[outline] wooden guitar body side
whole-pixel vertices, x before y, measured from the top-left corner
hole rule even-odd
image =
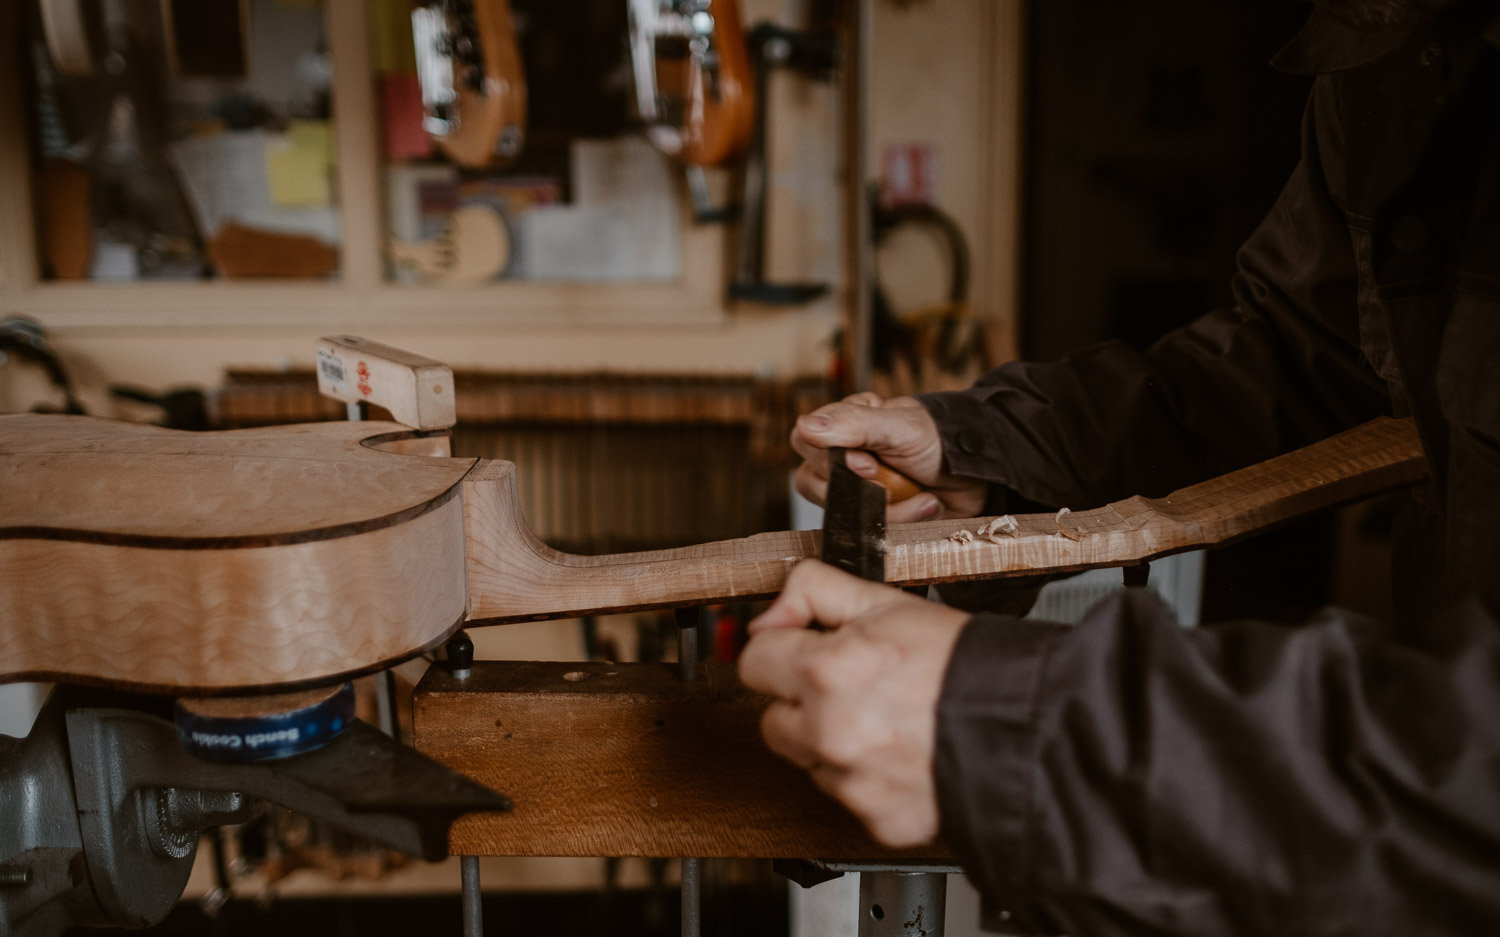
[[[395,423],[333,423],[214,433],[189,433],[80,417],[21,415],[0,418],[0,679],[70,680],[151,691],[204,693],[275,689],[331,681],[403,660],[441,642],[464,617],[464,530],[458,483],[474,460],[412,457],[424,440]]]

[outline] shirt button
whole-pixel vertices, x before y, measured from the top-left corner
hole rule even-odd
[[[967,428],[960,431],[955,438],[955,442],[959,450],[967,454],[979,454],[984,449],[984,442],[983,435],[977,430]]]
[[[1415,254],[1426,248],[1430,240],[1430,230],[1425,221],[1415,216],[1404,216],[1395,222],[1391,230],[1391,238],[1394,245],[1400,252],[1407,254]]]

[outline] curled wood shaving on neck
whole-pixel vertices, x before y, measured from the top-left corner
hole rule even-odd
[[[1071,509],[1064,507],[1058,511],[1055,519],[1058,527],[1057,535],[1075,541],[1081,541],[1084,535],[1084,531],[1073,528],[1064,527],[1062,521],[1064,516],[1071,513]]]
[[[962,544],[969,544],[974,542],[974,534],[970,531],[966,529],[960,529],[949,535],[947,539],[955,543]]]
[[[1018,539],[1020,535],[1018,521],[1012,515],[1004,515],[979,528],[978,535],[991,542],[998,544],[1003,542],[1000,538],[1000,534],[1004,533],[1013,539]]]

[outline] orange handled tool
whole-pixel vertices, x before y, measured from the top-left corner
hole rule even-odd
[[[895,503],[903,501],[923,491],[922,486],[903,473],[891,467],[877,458],[877,471],[871,480],[879,484],[887,490],[887,503]]]

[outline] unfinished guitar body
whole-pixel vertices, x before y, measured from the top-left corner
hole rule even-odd
[[[497,623],[714,603],[774,595],[797,560],[819,554],[817,531],[782,531],[670,550],[598,556],[564,554],[539,541],[522,518],[512,463],[445,458],[447,439],[389,423],[336,422],[211,433],[190,433],[82,417],[22,415],[0,417],[0,680],[31,678],[94,682],[164,692],[211,693],[325,683],[409,658],[443,641],[463,621]],[[1138,564],[1157,556],[1227,543],[1307,514],[1424,479],[1426,463],[1411,421],[1380,419],[1320,443],[1156,499],[1135,498],[1067,515],[1023,515],[996,527],[983,518],[890,525],[884,580],[905,585]]]
[[[0,678],[86,681],[147,690],[219,691],[324,682],[411,656],[444,639],[464,616],[464,537],[459,482],[475,460],[412,457],[388,450],[433,451],[432,442],[395,423],[330,423],[211,433],[192,433],[83,417],[20,415],[0,417]]]

